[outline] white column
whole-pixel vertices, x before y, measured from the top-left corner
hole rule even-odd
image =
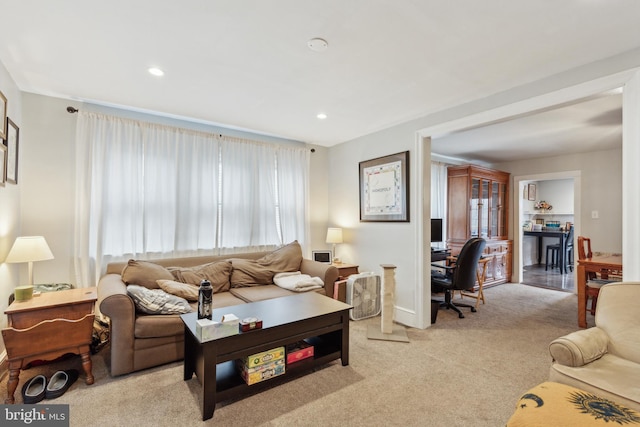
[[[640,251],[640,223],[638,219],[640,215],[640,166],[640,117],[640,71],[638,71],[626,83],[623,90],[623,138],[622,152],[623,156],[622,165],[622,197],[623,201],[622,218],[622,228],[623,280],[628,281],[640,281],[640,265],[637,261]]]

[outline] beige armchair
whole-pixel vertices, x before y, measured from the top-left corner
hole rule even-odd
[[[555,340],[551,343],[549,348],[553,361],[550,371],[550,381],[562,383],[587,391],[634,409],[640,412],[640,334],[640,282],[620,282],[607,284],[600,289],[595,317],[595,327],[577,331]]]

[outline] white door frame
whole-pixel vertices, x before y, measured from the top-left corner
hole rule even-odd
[[[640,170],[637,166],[640,162],[640,71],[635,68],[516,102],[450,121],[433,125],[417,131],[416,136],[415,148],[418,155],[417,176],[418,190],[423,199],[423,203],[417,203],[417,213],[418,223],[415,266],[417,275],[416,288],[417,302],[416,306],[418,327],[425,328],[430,326],[430,252],[425,250],[425,242],[430,235],[430,230],[422,230],[425,219],[430,212],[430,186],[425,183],[426,177],[430,177],[430,163],[423,163],[431,157],[423,152],[431,150],[431,139],[443,136],[453,132],[479,126],[567,103],[572,102],[618,88],[623,87],[623,245],[624,280],[640,280],[640,264],[633,262],[633,256],[640,256],[640,226],[635,218],[640,217],[640,188],[637,184],[640,180]]]

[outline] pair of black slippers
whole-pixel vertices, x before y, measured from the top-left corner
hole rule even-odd
[[[73,383],[78,379],[79,373],[76,369],[58,371],[53,374],[49,380],[43,375],[37,375],[28,380],[24,385],[22,389],[23,404],[35,404],[45,399],[54,399],[64,394]]]

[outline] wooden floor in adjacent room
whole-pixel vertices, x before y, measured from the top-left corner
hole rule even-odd
[[[561,274],[557,268],[545,271],[545,266],[541,264],[539,265],[528,265],[523,268],[523,278],[522,283],[528,285],[570,292],[574,292],[575,288],[574,279],[574,274],[570,271],[566,274]]]

